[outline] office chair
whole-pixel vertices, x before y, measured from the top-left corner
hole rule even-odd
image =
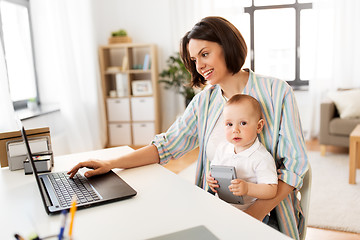
[[[302,209],[304,217],[305,217],[304,228],[304,229],[300,237],[301,240],[305,240],[306,235],[307,227],[309,212],[310,196],[311,192],[312,172],[310,162],[309,164],[309,168],[307,172],[304,177],[303,181],[303,185],[299,192],[300,192],[301,196],[300,205]]]

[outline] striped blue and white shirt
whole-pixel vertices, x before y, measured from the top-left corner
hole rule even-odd
[[[276,165],[279,179],[296,188],[292,193],[279,204],[276,208],[280,230],[287,235],[295,239],[299,239],[299,232],[302,232],[304,225],[304,220],[300,206],[299,201],[296,197],[297,191],[301,188],[303,179],[308,168],[308,160],[298,109],[292,89],[287,83],[278,79],[258,75],[249,70],[249,79],[242,93],[247,94],[257,99],[261,106],[265,122],[263,130],[259,136],[259,139],[274,158]],[[225,104],[219,85],[214,85],[196,95],[186,109],[183,115],[174,122],[167,132],[155,136],[153,143],[158,149],[161,164],[165,164],[171,159],[176,159],[198,146],[199,150],[195,182],[201,188],[208,190],[206,182],[206,175],[209,170],[210,162],[206,155],[206,146],[215,124],[221,113]]]

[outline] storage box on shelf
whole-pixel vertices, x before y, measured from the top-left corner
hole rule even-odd
[[[135,146],[145,145],[149,144],[154,135],[160,132],[159,102],[158,87],[157,57],[156,46],[152,44],[140,44],[128,43],[124,44],[113,44],[99,47],[99,54],[101,77],[101,82],[106,110],[108,146],[130,145]]]

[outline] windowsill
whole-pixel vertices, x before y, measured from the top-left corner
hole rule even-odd
[[[20,119],[21,120],[25,120],[41,116],[52,113],[60,111],[60,109],[58,105],[56,104],[49,104],[47,105],[41,105],[35,110],[31,110],[27,108],[21,109],[15,111],[18,116]]]

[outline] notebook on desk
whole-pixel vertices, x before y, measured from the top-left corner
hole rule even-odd
[[[70,179],[66,172],[60,172],[40,174],[36,171],[33,155],[31,151],[29,143],[24,127],[22,125],[21,132],[26,148],[28,158],[31,164],[42,199],[43,203],[48,214],[60,213],[62,210],[70,208],[71,202],[74,195],[77,197],[77,206],[79,209],[121,200],[134,196],[138,193],[116,174],[112,171],[106,174],[95,176],[88,179],[78,172],[73,179]]]

